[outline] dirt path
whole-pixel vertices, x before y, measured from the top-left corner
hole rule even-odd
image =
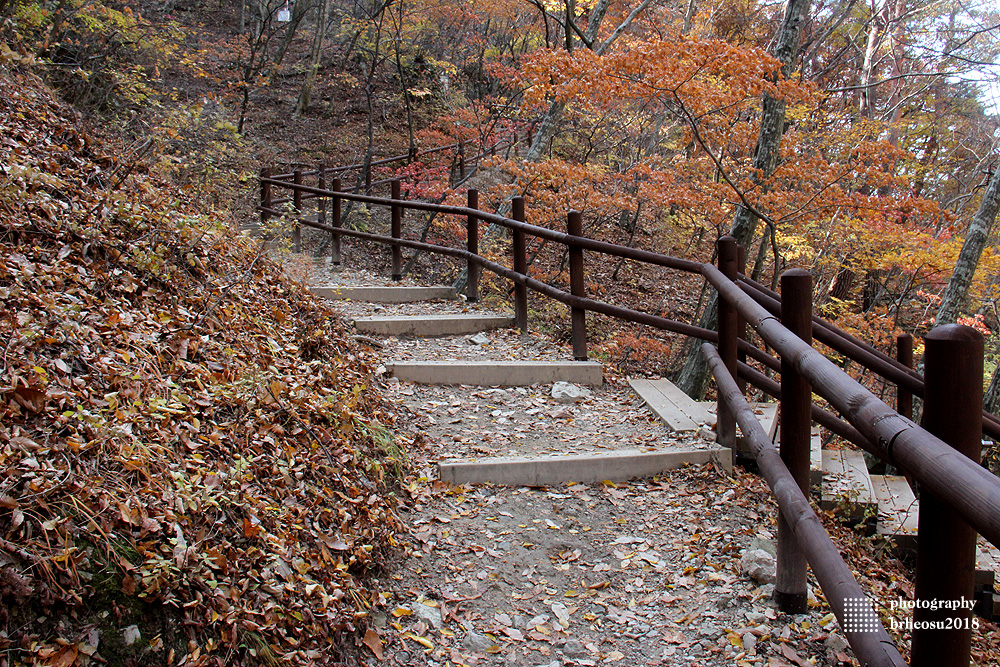
[[[548,488],[486,486],[454,487],[435,481],[437,461],[448,458],[632,448],[712,446],[696,437],[673,435],[641,405],[621,379],[608,372],[609,382],[578,403],[563,405],[552,400],[546,386],[503,388],[411,385],[387,377],[383,391],[404,410],[406,435],[417,444],[408,452],[420,478],[410,486],[414,501],[406,555],[389,574],[395,594],[373,618],[378,637],[368,637],[390,665],[590,666],[608,663],[623,665],[835,665],[845,658],[845,645],[823,600],[812,599],[808,614],[790,617],[777,612],[769,601],[771,589],[741,573],[741,557],[752,548],[771,549],[776,509],[760,479],[747,475],[730,476],[712,467],[688,468],[624,484],[570,484]],[[384,359],[568,359],[568,352],[541,339],[506,331],[487,333],[488,342],[473,343],[468,336],[430,340],[390,339],[382,341]],[[348,315],[471,311],[469,304],[455,301],[397,306],[344,303],[338,307]],[[320,274],[313,279],[324,284],[379,284],[364,276]],[[364,648],[370,666],[381,662]]]

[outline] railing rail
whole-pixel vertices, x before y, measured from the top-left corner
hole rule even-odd
[[[511,218],[478,209],[478,193],[470,189],[467,207],[403,199],[396,181],[390,198],[340,191],[338,178],[331,189],[301,182],[306,172],[292,172],[291,181],[261,172],[261,219],[288,213],[277,207],[279,202],[293,201],[295,222],[330,234],[338,261],[341,236],[390,245],[393,256],[393,279],[400,279],[399,252],[402,247],[463,259],[469,267],[469,299],[478,298],[478,271],[484,269],[513,282],[518,325],[526,326],[528,289],[570,306],[573,320],[574,357],[586,359],[586,311],[590,311],[719,344],[719,351],[707,344],[704,349],[719,388],[720,425],[728,411],[739,425],[781,507],[782,521],[788,522],[795,538],[782,549],[802,549],[844,628],[845,599],[864,596],[830,540],[797,483],[788,486],[789,469],[773,462],[778,455],[749,411],[736,378],[741,378],[784,401],[786,393],[802,394],[808,386],[840,413],[840,417],[805,400],[809,408],[801,419],[816,421],[840,436],[904,470],[951,512],[1000,547],[1000,480],[940,438],[895,411],[778,320],[782,305],[779,295],[727,268],[728,276],[712,265],[583,237],[578,212],[568,213],[568,234],[524,222],[524,200],[514,198]],[[583,285],[583,250],[700,275],[717,291],[720,301],[720,332],[586,297]],[[831,348],[860,363],[909,393],[925,395],[925,381],[918,373],[809,312],[800,328]],[[402,238],[401,221],[405,209],[462,217],[468,226],[468,245],[465,250]],[[524,241],[527,235],[564,245],[570,253],[570,292],[528,276]],[[393,212],[390,237],[341,226],[340,205],[343,200],[384,207]],[[879,623],[877,632],[845,632],[862,665],[899,665],[904,664]],[[513,232],[513,269],[479,255],[479,224],[495,224]],[[775,370],[785,369],[784,375],[801,377],[804,384],[790,390],[736,359],[740,352]],[[331,224],[302,217],[302,201],[316,199],[331,201],[336,214]],[[739,332],[747,324],[778,354],[777,358],[741,339]],[[1000,436],[1000,420],[985,414],[981,425],[989,435]],[[733,243],[734,250],[719,251],[732,266],[736,256],[734,241],[724,239],[719,243]],[[273,188],[290,189],[293,196],[281,199],[271,197]],[[734,446],[733,434],[720,430],[720,443]],[[316,170],[317,181],[334,170]]]

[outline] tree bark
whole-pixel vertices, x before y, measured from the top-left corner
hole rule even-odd
[[[761,175],[756,181],[760,182],[767,179],[773,172],[776,165],[785,119],[785,102],[765,95],[762,104],[761,123],[752,167]],[[802,28],[806,21],[811,0],[788,0],[782,25],[777,38],[773,55],[782,63],[781,76],[790,77],[798,50]],[[685,346],[685,361],[675,381],[678,387],[694,398],[701,398],[706,390],[709,376],[707,364],[699,348],[702,343],[690,337]],[[747,248],[756,234],[758,223],[757,216],[739,204],[730,233],[736,239],[738,244]],[[713,293],[704,310],[698,325],[707,328],[716,328],[717,294]]]
[[[997,165],[983,194],[980,206],[972,220],[967,233],[954,270],[943,295],[935,320],[936,326],[953,323],[967,306],[969,289],[992,226],[996,218],[1000,201],[1000,165]]]
[[[642,10],[650,4],[652,0],[645,0],[631,12],[613,32],[606,42],[600,44],[596,43],[598,31],[610,5],[610,0],[599,0],[591,13],[588,26],[583,38],[586,46],[599,55],[603,54],[620,36],[634,20]],[[559,121],[566,106],[565,102],[553,101],[540,122],[532,143],[527,152],[524,159],[530,162],[537,162],[541,159],[549,142],[554,135]],[[567,47],[572,43],[570,38],[572,17],[566,16]]]
[[[310,54],[310,60],[295,108],[292,115],[296,117],[308,109],[311,101],[311,96],[317,76],[321,58],[323,45],[325,39],[328,21],[328,0],[319,0],[317,22]]]
[[[784,131],[785,115],[785,102],[765,95],[762,104],[761,121],[753,163],[754,172],[762,175],[754,180],[759,183],[770,177],[776,167],[781,137]],[[791,75],[799,44],[802,28],[806,21],[810,5],[810,0],[788,0],[784,19],[777,40],[773,55],[782,63],[781,76],[786,78]],[[758,223],[757,216],[739,204],[730,233],[740,245],[747,247],[756,234]]]

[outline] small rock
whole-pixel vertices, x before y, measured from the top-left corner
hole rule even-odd
[[[708,442],[715,442],[717,437],[715,431],[710,428],[706,426],[701,428],[698,432],[698,436],[702,439]]]
[[[766,616],[763,612],[752,611],[746,611],[744,614],[749,623],[762,623],[766,620]]]
[[[829,653],[837,653],[846,651],[849,645],[845,638],[831,632],[824,642],[825,647]]]
[[[754,549],[746,552],[742,557],[740,563],[742,573],[748,576],[754,581],[761,584],[771,583],[775,581],[776,571],[775,557],[763,549]]]
[[[442,626],[442,617],[440,608],[436,607],[432,607],[418,602],[412,606],[414,615],[421,620],[422,620],[435,629],[440,629]]]
[[[755,635],[751,632],[747,632],[742,635],[742,640],[743,648],[747,651],[752,651],[756,645],[757,639]]]
[[[574,403],[587,397],[591,394],[589,389],[570,383],[561,381],[557,381],[553,385],[551,392],[551,397],[558,402],[563,403]]]
[[[482,652],[494,645],[494,643],[486,636],[477,632],[469,630],[462,642],[465,648],[477,652]]]
[[[580,641],[574,639],[569,639],[562,648],[563,654],[572,659],[588,658],[589,652]]]
[[[698,629],[699,636],[704,637],[715,637],[719,635],[720,631],[716,626],[712,625],[705,625]]]
[[[477,334],[470,336],[467,340],[469,344],[476,345],[486,345],[490,343],[491,339],[483,333],[477,333]]]
[[[752,539],[748,548],[750,550],[762,550],[776,557],[776,544],[771,540],[759,537],[756,537]]]
[[[124,628],[123,633],[123,640],[126,646],[130,646],[136,642],[141,636],[141,634],[136,624]]]

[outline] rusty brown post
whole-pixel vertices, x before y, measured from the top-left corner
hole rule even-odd
[[[516,325],[520,330],[522,334],[526,334],[528,329],[528,312],[527,287],[519,283],[515,283],[513,291],[514,295],[514,305]],[[527,275],[526,234],[522,229],[512,229],[513,270],[518,274]],[[512,216],[515,221],[525,222],[525,202],[523,197],[513,197],[512,202]]]
[[[799,373],[792,363],[782,358],[781,372],[780,427],[780,457],[806,498],[809,494],[810,444],[812,389],[809,380]],[[774,598],[780,610],[789,614],[804,613],[807,609],[807,564],[804,552],[797,539],[792,528],[783,516],[779,516],[777,536],[777,566]],[[781,275],[781,323],[796,336],[811,345],[812,341],[812,279],[809,272],[801,269],[792,269]]]
[[[746,261],[747,257],[745,245],[739,244],[737,247],[738,254],[737,269],[740,274],[746,274]],[[745,320],[741,315],[737,314],[737,338],[741,340],[745,340],[747,335],[747,324]],[[745,392],[747,382],[736,374],[735,378],[740,389]],[[747,356],[744,351],[738,351],[737,358],[738,362],[746,363]],[[740,449],[746,449],[746,447],[741,446]]]
[[[271,215],[270,210],[272,207],[272,201],[271,184],[267,180],[271,175],[271,169],[266,167],[261,169],[260,174],[260,191],[261,205],[262,209],[260,213],[260,220],[262,224],[267,222]]]
[[[393,239],[400,239],[402,235],[402,224],[403,210],[401,205],[394,203],[391,207],[391,235]],[[391,249],[392,266],[391,271],[391,276],[393,281],[401,281],[402,277],[402,250],[400,245],[393,245]],[[391,180],[391,199],[396,200],[401,200],[401,186],[399,178]]]
[[[479,296],[480,266],[470,259],[467,265],[467,277],[466,294],[468,302],[478,302]],[[468,252],[475,255],[479,255],[479,218],[471,212],[467,218],[467,248]],[[469,189],[467,193],[467,208],[478,211],[479,205],[479,194],[477,189]]]
[[[732,377],[737,377],[737,323],[738,315],[735,307],[722,298],[718,298],[718,307],[719,353]],[[719,270],[730,280],[735,280],[737,276],[738,253],[736,241],[732,236],[724,236],[717,241],[717,258]],[[717,423],[716,428],[718,440],[721,445],[732,449],[736,447],[736,424],[733,412],[726,404],[720,401],[717,405]]]
[[[339,229],[342,225],[341,200],[339,196],[335,195],[331,197],[331,206],[332,226]],[[341,254],[341,235],[336,233],[331,233],[331,257],[334,266],[340,266],[342,261]],[[340,178],[333,178],[330,189],[334,192],[340,192],[342,187]]]
[[[459,176],[460,180],[464,180],[466,175],[465,170],[465,144],[464,140],[459,142],[458,147],[458,160]]]
[[[320,224],[326,224],[326,198],[321,196],[317,196],[317,222]],[[321,190],[326,190],[326,182],[325,165],[321,163],[318,167],[317,174],[317,188]]]
[[[907,333],[902,333],[897,338],[897,353],[896,357],[899,362],[912,369],[913,361],[913,339],[911,335]],[[897,412],[907,418],[912,419],[913,394],[909,389],[897,384]]]
[[[302,207],[302,191],[297,187],[293,187],[293,208],[295,217],[301,215]],[[301,253],[301,225],[296,221],[292,234],[293,251],[296,253]],[[300,168],[293,171],[293,185],[297,186],[302,184],[302,173]]]
[[[973,620],[971,605],[973,600],[976,557],[976,532],[949,506],[925,488],[921,492],[918,523],[914,621],[911,649],[911,667],[967,667],[970,663]],[[981,453],[984,338],[972,327],[952,324],[935,328],[925,338],[925,389],[922,426],[978,464]],[[965,609],[946,607],[964,605]]]
[[[578,361],[586,361],[588,357],[587,344],[586,317],[586,309],[573,306],[571,310],[571,334],[574,359]],[[583,249],[569,244],[568,249],[571,295],[586,298],[585,275]],[[583,229],[582,216],[580,212],[573,210],[568,213],[567,220],[567,232],[570,236],[583,237]]]

